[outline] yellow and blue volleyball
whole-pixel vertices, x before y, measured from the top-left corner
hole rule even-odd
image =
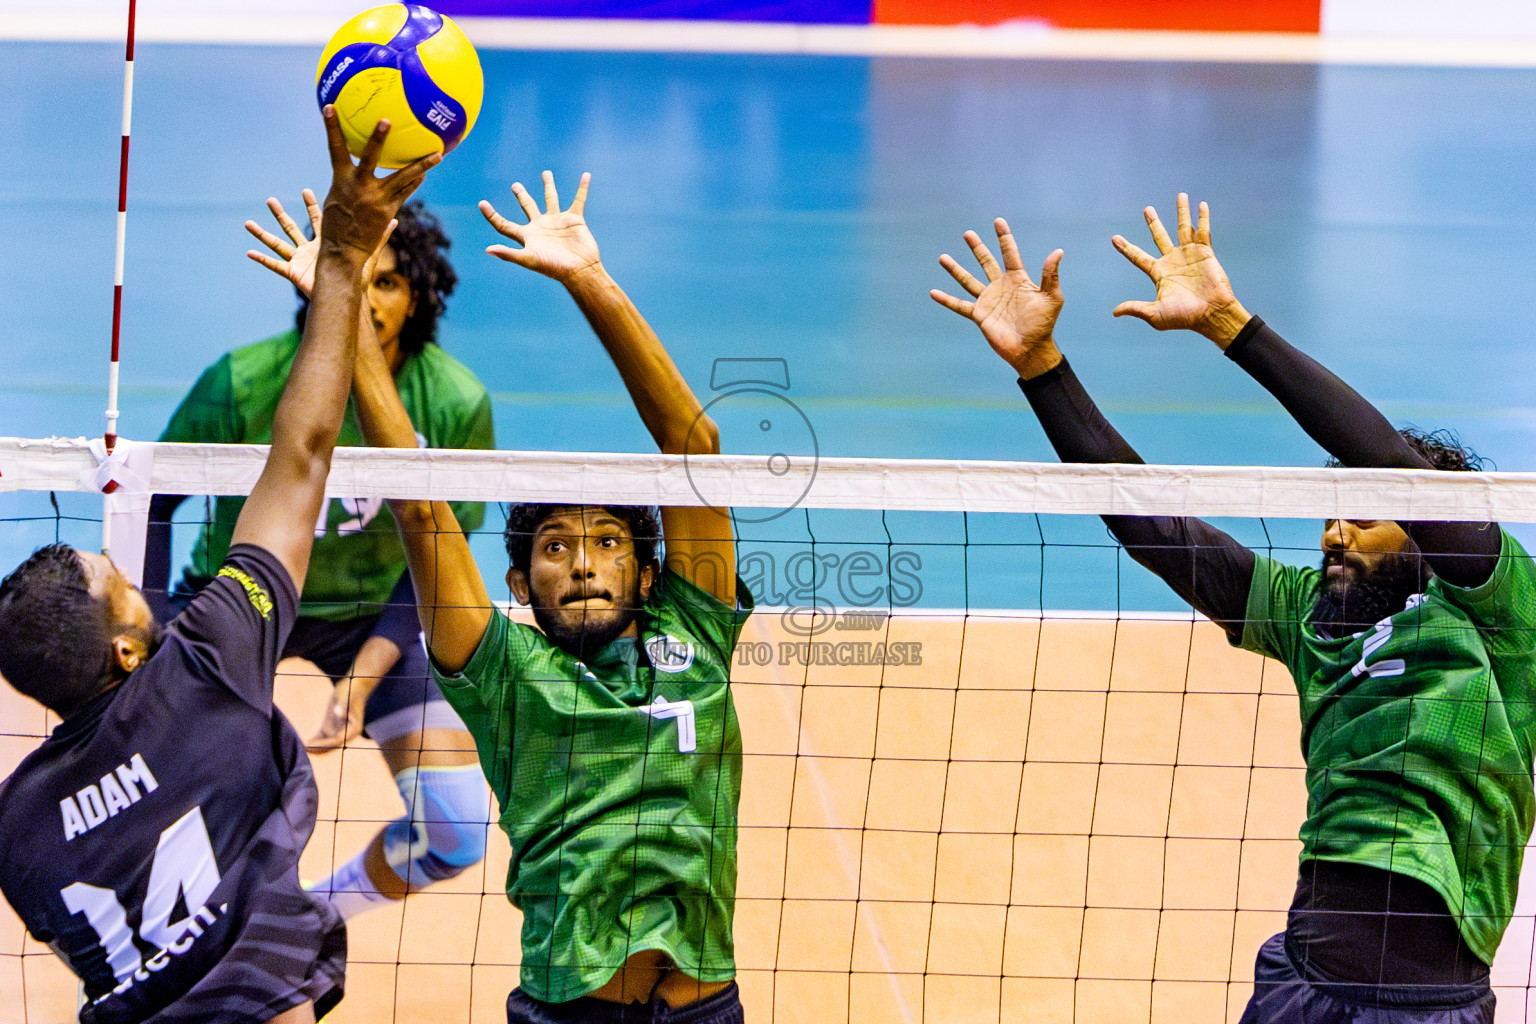
[[[319,106],[334,105],[350,152],[358,156],[380,119],[388,119],[392,127],[379,161],[381,167],[395,168],[432,153],[453,151],[473,127],[481,106],[484,88],[482,68],[472,43],[452,20],[422,5],[397,3],[371,8],[350,19],[335,33],[322,54],[315,79]]]

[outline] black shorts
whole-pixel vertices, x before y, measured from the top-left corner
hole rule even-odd
[[[447,710],[444,698],[431,673],[427,655],[419,636],[400,644],[401,657],[369,697],[364,714],[365,733],[378,740],[394,737],[375,735],[370,728],[390,716],[413,709],[437,702],[445,703],[443,708],[423,709],[423,722],[417,729],[389,730],[395,735],[424,728],[444,727],[439,714]],[[336,683],[346,675],[363,643],[373,635],[379,616],[337,621],[302,616],[297,619],[284,650],[284,656],[304,658],[311,661]]]
[[[719,993],[684,1007],[673,1008],[664,1003],[622,1004],[586,997],[562,1003],[547,1003],[530,997],[519,988],[512,990],[507,1002],[507,1024],[743,1024],[744,1014],[737,986],[734,982]]]
[[[1303,966],[1291,949],[1285,932],[1271,938],[1262,945],[1256,958],[1254,991],[1239,1024],[1493,1024],[1495,996],[1487,981],[1466,985],[1395,986],[1350,984],[1323,977],[1313,968]]]

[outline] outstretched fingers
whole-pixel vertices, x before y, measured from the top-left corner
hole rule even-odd
[[[380,241],[365,263],[363,270],[363,277],[365,281],[372,281],[374,276],[380,255],[389,244],[389,240],[398,226],[398,220],[392,218],[386,226]]]
[[[972,318],[974,303],[957,298],[939,289],[931,289],[929,293],[930,297],[944,307],[966,318]]]
[[[591,179],[591,172],[584,172],[580,180],[577,191],[570,208],[569,212],[576,216],[583,216],[586,201]]]
[[[955,280],[962,287],[973,297],[979,296],[986,287],[946,252],[940,255],[939,260],[941,265]]]
[[[542,214],[536,203],[521,182],[514,182],[511,189],[521,208],[531,221]]]
[[[482,200],[478,205],[479,210],[491,226],[500,234],[520,243],[523,241],[521,226],[507,219],[498,213],[489,201]]]
[[[1191,221],[1188,193],[1179,192],[1177,196],[1177,219],[1178,241],[1180,246],[1192,244],[1194,240],[1194,231]]]
[[[247,220],[244,226],[249,233],[284,260],[290,259],[295,251],[295,247],[289,244],[275,234],[268,231],[252,220]],[[277,200],[271,199],[268,204],[275,204]],[[301,244],[303,240],[301,235],[299,240]]]
[[[530,258],[526,249],[516,249],[502,245],[494,245],[486,248],[486,253],[504,261],[513,263],[519,266],[530,269],[538,270],[536,262]]]
[[[351,160],[334,106],[327,103],[322,109],[322,115],[326,130],[329,155],[334,173],[340,173],[342,169],[352,167]]]
[[[1005,219],[997,218],[994,222],[994,229],[997,235],[1004,268],[1008,271],[1024,271],[1024,265],[1018,246]]]
[[[1139,269],[1155,279],[1154,268],[1156,261],[1152,256],[1120,235],[1116,235],[1112,237],[1112,245],[1126,258]]]
[[[310,221],[315,237],[319,237],[322,221],[322,207],[315,194],[311,189],[305,188],[300,195],[305,203]]]
[[[542,174],[545,198],[545,213],[559,212],[560,208],[558,193],[552,171],[546,169]]]
[[[270,197],[267,201],[267,206],[288,238],[296,245],[302,245],[306,240],[301,229],[276,197]]]
[[[247,257],[282,277],[287,278],[289,265],[285,260],[281,260],[269,254],[252,249],[247,251]]]
[[[385,229],[379,243],[365,265],[365,279],[371,280],[380,255],[388,245],[391,237],[399,224],[398,219],[391,219]]]
[[[1040,286],[1041,292],[1054,297],[1060,297],[1060,289],[1059,266],[1065,251],[1059,248],[1048,255],[1043,265]]]
[[[1144,209],[1144,217],[1151,233],[1154,241],[1161,254],[1166,254],[1175,248],[1172,240],[1159,218],[1155,208],[1149,206]]]
[[[1211,246],[1210,216],[1208,204],[1202,201],[1199,205],[1198,220],[1195,235],[1195,243],[1209,247]]]
[[[1157,311],[1155,303],[1151,302],[1133,300],[1120,303],[1113,311],[1113,317],[1132,316],[1156,326]]]
[[[376,125],[364,146],[358,160],[356,171],[359,176],[373,176],[385,141],[390,131],[390,122],[386,119],[381,119]]]
[[[393,199],[402,204],[420,186],[427,172],[441,162],[443,158],[441,153],[431,153],[416,160],[388,176],[385,180]]]
[[[993,255],[977,233],[973,231],[965,231],[964,238],[981,267],[986,274],[988,281],[993,281],[1002,276],[1004,272]]]

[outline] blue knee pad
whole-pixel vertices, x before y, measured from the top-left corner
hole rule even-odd
[[[409,768],[395,776],[409,815],[393,821],[384,830],[384,856],[396,873],[414,889],[455,876],[484,858],[488,820],[488,792],[478,765],[460,766]]]

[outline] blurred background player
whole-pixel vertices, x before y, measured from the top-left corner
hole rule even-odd
[[[0,788],[0,887],[31,933],[59,954],[84,983],[81,1022],[314,1020],[340,999],[345,967],[345,928],[334,906],[299,887],[297,861],[314,827],[318,795],[299,736],[272,704],[273,677],[296,613],[334,446],[347,402],[367,274],[397,211],[439,156],[428,157],[382,179],[373,170],[389,126],[382,121],[354,167],[330,107],[324,111],[334,176],[315,260],[314,306],[271,422],[271,448],[263,472],[232,526],[220,566],[183,613],[162,629],[143,596],[108,558],[54,545],[40,549],[0,584],[0,672],[19,691],[45,704],[64,720]]]
[[[311,753],[328,753],[364,731],[379,747],[405,803],[406,814],[385,826],[365,848],[314,888],[330,897],[346,917],[458,874],[484,858],[487,800],[471,737],[431,677],[400,540],[382,499],[333,499],[316,526],[317,539],[299,619],[283,653],[311,661],[333,680],[334,691],[318,733],[308,742]],[[450,244],[437,222],[417,201],[405,207],[367,286],[367,339],[377,338],[413,425],[417,445],[436,448],[494,448],[490,396],[474,374],[435,343],[435,327],[457,279],[444,251]],[[206,371],[174,415],[161,440],[261,444],[269,433],[272,409],[299,335],[296,330],[228,353]],[[301,297],[295,325],[301,330],[308,312],[316,248],[275,198],[267,202],[287,237],[279,237],[248,221],[246,227],[276,255],[250,251],[250,257],[292,282]],[[174,602],[204,584],[201,568],[227,544],[227,524],[238,512],[240,498],[218,498],[211,522],[204,525]],[[152,508],[151,545],[159,582],[169,570],[169,516],[181,497],[160,497]],[[484,515],[481,503],[455,503],[452,508],[465,531],[479,527]],[[342,446],[365,443],[350,411],[341,431]],[[318,236],[322,215],[311,191],[303,191],[313,236]]]
[[[1521,860],[1536,812],[1530,749],[1536,709],[1529,696],[1536,679],[1536,567],[1513,537],[1493,523],[1327,521],[1320,569],[1283,566],[1197,518],[1105,516],[1105,522],[1127,551],[1227,632],[1230,642],[1285,663],[1299,690],[1308,796],[1300,873],[1286,929],[1261,946],[1244,1022],[1493,1021],[1489,966],[1514,910]],[[1176,243],[1150,207],[1144,212],[1160,255],[1156,259],[1117,235],[1114,246],[1157,284],[1156,302],[1122,302],[1114,314],[1137,316],[1160,330],[1190,329],[1210,339],[1279,400],[1311,437],[1344,466],[1472,470],[1479,462],[1447,436],[1395,430],[1365,399],[1242,308],[1211,248],[1207,207],[1192,226],[1187,196],[1179,195]],[[1068,462],[1141,463],[1141,459],[1100,413],[1057,348],[1052,331],[1062,305],[1058,250],[1047,258],[1039,287],[1030,280],[1005,221],[996,221],[1002,267],[974,231],[964,236],[989,279],[985,286],[945,254],[940,261],[974,302],[933,291],[935,300],[977,323],[993,349],[1009,363],[1058,455]]]
[[[417,590],[428,646],[445,693],[474,733],[512,850],[507,895],[523,914],[520,985],[507,1000],[510,1023],[663,1019],[696,1024],[734,1024],[744,1019],[735,976],[732,932],[742,745],[728,680],[731,656],[752,600],[736,577],[732,523],[714,508],[669,507],[659,511],[666,567],[658,568],[656,510],[621,506],[519,505],[509,515],[507,583],[518,601],[531,606],[538,629],[514,623],[494,608],[467,544],[446,503],[393,502]],[[482,202],[487,220],[522,247],[492,246],[490,253],[563,283],[604,344],[650,433],[664,453],[718,453],[718,433],[646,321],[606,271],[582,215],[590,177],[584,176],[570,209],[562,213],[551,173],[545,171],[545,211],[517,184],[513,190],[530,223],[512,224]],[[376,446],[410,446],[410,427],[378,349],[360,345],[356,393],[366,436]]]

